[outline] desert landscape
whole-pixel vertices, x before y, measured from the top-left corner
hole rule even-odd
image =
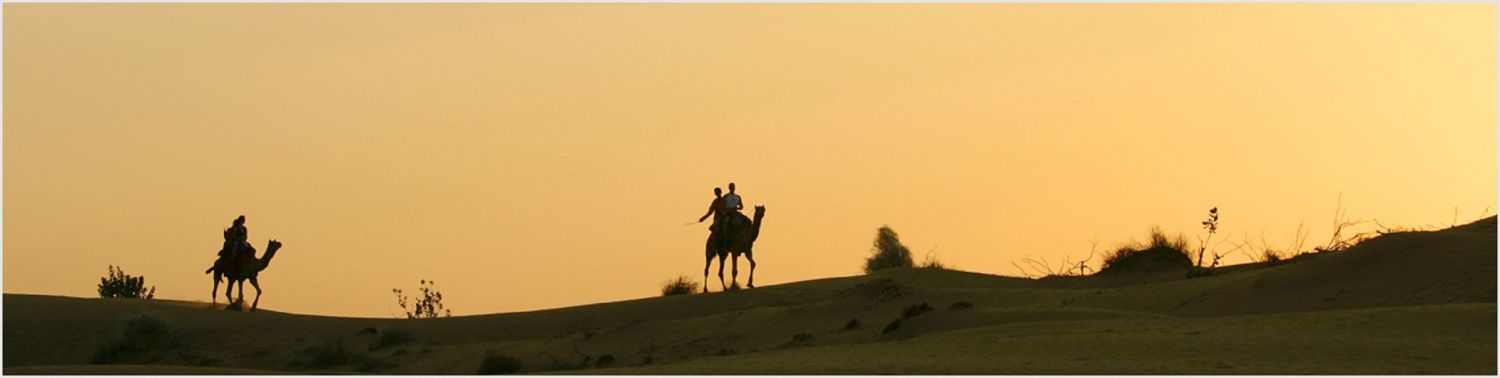
[[[1265,263],[1219,267],[1206,276],[1185,279],[1186,268],[1143,263],[1091,275],[1027,279],[931,268],[890,268],[867,275],[812,280],[742,290],[649,298],[528,312],[422,319],[344,318],[281,313],[269,308],[256,312],[223,311],[203,303],[126,299],[94,299],[8,294],[4,297],[4,374],[474,374],[497,373],[598,374],[1496,374],[1496,217],[1465,225],[1432,231],[1390,232],[1341,251],[1303,254],[1273,266]]]
[[[3,374],[203,375],[314,374],[433,375],[545,374],[618,375],[947,374],[1012,375],[1497,374],[1497,53],[1497,5],[1492,2],[1398,3],[578,3],[22,3],[4,3],[1,131]]]

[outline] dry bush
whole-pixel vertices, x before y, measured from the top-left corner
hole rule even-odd
[[[482,375],[511,374],[517,372],[521,369],[522,365],[520,361],[512,357],[506,355],[495,353],[486,353],[477,374]]]
[[[162,351],[178,348],[181,344],[175,333],[172,324],[163,317],[155,313],[138,313],[122,318],[119,325],[120,332],[110,338],[99,347],[92,359],[94,364],[106,364],[122,362],[155,362],[163,358]]]
[[[1358,233],[1350,234],[1348,229],[1370,221],[1368,220],[1352,220],[1347,217],[1347,209],[1342,208],[1342,193],[1340,193],[1333,219],[1333,230],[1331,234],[1330,240],[1323,245],[1313,249],[1318,253],[1342,251],[1350,247],[1371,236],[1369,233]]]
[[[131,276],[127,274],[121,269],[111,265],[109,267],[109,274],[101,279],[98,285],[98,293],[101,298],[138,298],[153,299],[155,289],[154,285],[147,289],[144,283],[144,276]]]
[[[388,327],[377,331],[378,336],[374,343],[370,346],[370,350],[378,350],[386,347],[403,345],[415,341],[415,337],[407,329],[399,327]]]
[[[1021,261],[1024,265],[1011,262],[1025,278],[1039,278],[1049,276],[1083,276],[1094,270],[1089,264],[1097,254],[1098,238],[1089,240],[1091,247],[1088,257],[1075,261],[1069,256],[1064,256],[1062,260],[1056,264],[1051,263],[1044,257],[1033,258],[1029,256],[1023,257]]]
[[[923,262],[917,265],[918,268],[952,270],[947,265],[940,261],[938,257],[930,251],[925,257]]]
[[[695,293],[698,289],[698,284],[692,278],[682,275],[674,279],[670,280],[663,284],[661,291],[662,296],[685,295]]]
[[[326,341],[320,344],[300,350],[289,367],[314,369],[361,363],[366,362],[366,356],[346,348],[341,340],[336,339]]]
[[[880,278],[856,284],[840,293],[843,297],[859,297],[871,299],[873,305],[888,299],[897,298],[905,295],[911,292],[912,288],[902,283],[886,278]]]
[[[883,226],[877,230],[877,236],[873,243],[873,253],[866,260],[864,269],[866,273],[873,273],[879,270],[904,267],[913,267],[914,263],[909,249],[901,243],[897,234],[888,226]]]
[[[410,302],[400,289],[392,289],[398,304],[403,310],[407,319],[426,318],[436,318],[442,316],[451,316],[451,310],[445,309],[442,294],[434,288],[435,281],[421,280],[419,289],[421,296],[414,303]]]
[[[1184,235],[1178,234],[1175,238],[1167,236],[1159,226],[1153,226],[1149,232],[1149,243],[1143,245],[1134,241],[1128,242],[1105,256],[1100,272],[1130,265],[1134,265],[1134,261],[1140,260],[1148,252],[1153,255],[1153,260],[1173,265],[1193,266],[1192,260],[1186,251],[1189,243]]]

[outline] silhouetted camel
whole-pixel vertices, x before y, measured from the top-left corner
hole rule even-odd
[[[756,264],[753,258],[753,244],[758,238],[765,211],[765,206],[755,206],[755,213],[752,223],[748,225],[741,224],[737,227],[724,227],[723,235],[716,233],[712,234],[706,244],[705,252],[704,285],[704,292],[708,292],[707,280],[714,256],[719,257],[720,267],[718,274],[721,281],[721,288],[727,288],[723,275],[725,257],[730,257],[733,265],[731,283],[737,279],[738,266],[737,259],[743,252],[750,264],[750,271],[747,283],[747,288],[753,288],[753,275]]]
[[[273,239],[269,241],[267,250],[261,258],[254,258],[255,249],[240,250],[229,243],[239,244],[226,238],[225,248],[233,248],[237,250],[216,260],[213,266],[206,270],[204,274],[213,273],[214,286],[212,294],[216,305],[217,289],[221,278],[227,278],[226,297],[232,305],[236,302],[232,295],[235,284],[239,283],[239,302],[242,308],[244,280],[248,280],[255,289],[257,296],[250,309],[252,311],[256,309],[262,290],[258,284],[258,273],[266,268],[282,245],[279,241]]]

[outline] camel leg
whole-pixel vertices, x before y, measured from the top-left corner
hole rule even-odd
[[[754,288],[753,279],[756,263],[753,257],[753,252],[748,249],[745,251],[745,255],[750,265],[750,269],[749,274],[747,280],[747,288]]]
[[[721,290],[727,290],[728,287],[724,280],[724,274],[725,262],[726,254],[719,254],[719,268],[718,275],[721,281]]]
[[[731,253],[730,256],[732,266],[730,283],[737,283],[738,267],[738,253]]]
[[[242,278],[239,282],[239,289],[238,293],[239,293],[238,297],[236,301],[239,305],[240,309],[243,310],[244,285],[244,281]]]
[[[213,278],[213,288],[211,292],[211,296],[212,300],[210,308],[216,307],[217,299],[217,290],[219,286],[221,275],[217,272],[215,272]]]
[[[703,292],[705,293],[709,292],[707,279],[708,279],[714,255],[713,250],[713,241],[711,236],[706,244],[705,255],[705,261],[703,287]]]
[[[255,288],[257,296],[251,306],[250,311],[255,311],[258,305],[259,297],[261,296],[262,290],[258,284],[258,279],[255,277],[251,277],[249,280],[253,287]]]
[[[226,278],[226,290],[225,294],[227,303],[226,310],[231,306],[233,306],[234,302],[233,289],[235,285],[235,280]]]

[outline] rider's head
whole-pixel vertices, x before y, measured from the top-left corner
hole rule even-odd
[[[246,220],[244,215],[241,215],[234,220],[234,224],[236,225],[240,225],[246,222],[244,221]]]
[[[730,193],[734,193],[736,188],[735,184],[733,183],[729,183],[728,185],[729,191]]]
[[[715,187],[714,190],[713,190],[716,196],[716,197],[721,196],[722,196],[722,189],[718,187]]]

